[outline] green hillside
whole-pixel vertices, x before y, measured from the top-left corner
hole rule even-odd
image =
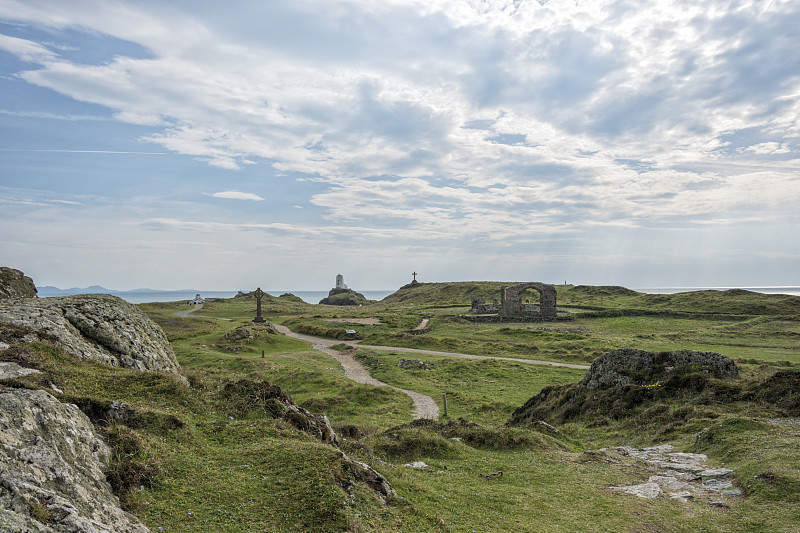
[[[249,295],[211,302],[189,316],[178,316],[187,306],[165,303],[139,306],[166,331],[190,386],[168,375],[137,372],[71,359],[54,343],[25,344],[25,331],[3,328],[0,339],[14,348],[0,352],[0,358],[37,368],[43,372],[0,384],[43,389],[87,412],[115,453],[108,474],[126,508],[139,516],[152,531],[327,531],[592,531],[603,532],[664,531],[792,531],[800,521],[800,453],[797,385],[800,365],[800,330],[796,297],[769,296],[741,291],[707,291],[669,295],[647,295],[619,287],[558,286],[560,303],[568,313],[563,321],[533,323],[475,323],[464,319],[472,295],[497,299],[502,282],[457,282],[407,286],[377,304],[344,307],[307,304],[290,295],[264,297],[261,310],[268,321],[334,339],[345,329],[356,329],[364,344],[385,346],[381,349],[336,345],[360,361],[375,379],[433,397],[442,413],[439,421],[412,421],[412,401],[399,390],[358,384],[344,377],[343,369],[332,357],[266,326],[252,327],[256,301]],[[575,390],[585,370],[526,363],[531,360],[585,364],[618,347],[655,351],[690,349],[718,352],[737,361],[739,376],[725,380],[706,376],[701,367],[684,369],[667,379],[641,374],[639,384],[590,392]],[[644,500],[609,488],[643,482],[658,472],[638,462],[594,450],[611,446],[645,447],[666,444],[681,452],[708,454],[709,466],[733,469],[730,479],[739,495],[708,493],[680,503],[666,495]],[[325,413],[340,439],[338,448],[280,414],[286,396],[313,413]],[[382,504],[370,481],[355,474],[341,454],[374,467],[395,489],[398,497]],[[125,401],[135,416],[110,424],[103,416],[113,402]],[[425,317],[433,329],[421,335],[408,332]],[[514,360],[452,358],[448,352]],[[443,353],[406,353],[397,347],[423,348]],[[405,466],[419,460],[425,468]]]
[[[617,286],[555,285],[558,295],[558,305],[568,308],[581,308],[585,310],[614,310],[693,313],[744,315],[778,315],[793,316],[800,315],[800,296],[759,293],[740,289],[695,291],[672,294],[648,294]],[[423,283],[405,286],[378,303],[385,305],[395,305],[399,304],[432,307],[462,306],[470,307],[472,297],[483,297],[487,303],[500,298],[501,287],[519,282],[448,282],[444,283]],[[529,289],[532,298],[536,297],[535,290]]]

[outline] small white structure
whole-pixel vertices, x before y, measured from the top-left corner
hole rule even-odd
[[[206,299],[202,298],[200,294],[197,294],[195,298],[186,303],[191,304],[195,304],[193,305],[201,304],[206,302]]]
[[[337,274],[335,288],[338,289],[346,289],[348,288],[346,284],[344,282],[343,275],[339,274]]]

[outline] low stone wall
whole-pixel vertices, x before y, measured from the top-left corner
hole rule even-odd
[[[429,332],[433,330],[433,326],[430,326],[423,329],[406,330],[404,333],[410,334],[413,335],[421,335]]]
[[[463,315],[460,317],[471,322],[482,323],[496,323],[507,322],[518,323],[541,322],[564,321],[571,321],[575,319],[569,316],[565,317],[535,316],[524,316],[508,317],[497,315]]]

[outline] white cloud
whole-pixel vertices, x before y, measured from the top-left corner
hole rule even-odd
[[[761,155],[767,155],[786,154],[791,152],[786,143],[770,142],[765,142],[747,147],[746,150]]]
[[[223,191],[211,194],[212,197],[219,198],[241,200],[261,201],[264,199],[256,194],[236,191]]]
[[[43,45],[28,40],[0,34],[0,49],[15,55],[24,61],[33,62],[44,63],[56,60],[58,56]]]
[[[311,222],[297,225],[305,238],[329,237],[328,226],[351,239],[372,237],[390,242],[397,227],[420,242],[504,241],[509,246],[550,236],[581,235],[655,227],[686,228],[686,218],[706,227],[766,212],[791,213],[800,197],[797,178],[800,101],[800,4],[784,0],[772,2],[706,0],[699,2],[662,1],[642,6],[617,0],[526,2],[507,0],[357,0],[251,4],[232,10],[219,3],[194,3],[191,9],[163,2],[73,4],[8,0],[0,5],[0,16],[57,29],[98,32],[139,44],[149,53],[138,58],[121,55],[93,64],[67,60],[42,43],[10,37],[0,38],[0,48],[38,65],[19,73],[19,79],[110,110],[116,120],[150,129],[142,140],[209,164],[234,188],[241,176],[269,164],[280,173],[269,175],[288,189],[307,192],[307,198],[287,200]],[[262,201],[256,194],[226,190],[211,197]],[[237,227],[243,231],[290,231],[271,222],[266,226]]]

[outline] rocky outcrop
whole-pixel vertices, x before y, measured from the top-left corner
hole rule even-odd
[[[340,455],[348,475],[338,481],[345,490],[349,491],[356,482],[364,483],[374,491],[381,502],[385,503],[398,495],[386,478],[368,464],[349,458],[340,448],[340,441],[325,414],[315,414],[297,405],[289,394],[277,385],[262,381],[240,380],[223,386],[219,392],[236,415],[240,417],[245,417],[253,413],[263,414],[285,420],[298,429],[308,433],[326,444],[339,448]]]
[[[279,386],[268,382],[248,380],[241,380],[236,382],[226,384],[220,389],[220,393],[226,400],[232,412],[239,417],[245,417],[252,413],[266,414],[274,418],[281,418],[287,421],[297,428],[311,434],[321,441],[335,446],[339,446],[339,440],[325,414],[314,414],[296,404],[290,395]]]
[[[7,267],[0,267],[0,300],[16,298],[37,298],[37,290],[32,279],[26,276],[21,271]]]
[[[667,377],[675,371],[688,369],[698,370],[717,378],[734,377],[738,375],[738,369],[733,360],[726,356],[717,353],[688,350],[655,353],[636,349],[624,348],[609,352],[595,359],[577,388],[593,389],[620,386],[628,384],[641,385],[652,383],[658,379]]]
[[[135,517],[122,510],[106,479],[104,471],[110,456],[109,448],[94,434],[91,421],[74,405],[63,404],[46,392],[20,389],[0,388],[0,503],[0,532],[90,533],[147,533],[148,529]]]
[[[730,358],[717,353],[682,350],[655,353],[642,350],[625,348],[609,352],[595,359],[581,381],[577,383],[547,386],[512,413],[507,425],[529,425],[539,420],[561,423],[578,420],[594,426],[609,424],[609,420],[643,416],[643,424],[653,422],[637,407],[676,398],[689,409],[682,421],[669,420],[670,427],[686,422],[694,411],[692,404],[707,402],[711,396],[715,402],[729,403],[753,396],[747,389],[756,384],[737,379],[738,369]],[[791,387],[792,380],[778,380],[774,389],[776,394]],[[791,408],[791,400],[784,406]]]
[[[655,471],[655,475],[650,475],[646,482],[625,486],[613,486],[609,488],[642,498],[653,499],[666,494],[672,499],[683,502],[697,498],[717,500],[721,495],[739,496],[742,490],[734,487],[732,482],[727,479],[733,474],[733,470],[722,468],[711,468],[706,464],[708,456],[703,454],[676,452],[673,446],[666,444],[642,449],[637,449],[627,446],[607,448],[585,451],[590,457],[613,464],[627,464],[633,461],[644,467],[645,471]]]
[[[19,299],[0,302],[0,322],[26,328],[32,332],[28,342],[34,342],[43,338],[55,339],[66,353],[80,359],[92,359],[109,365],[144,371],[162,371],[180,374],[180,368],[173,351],[163,331],[138,308],[119,298],[108,295],[80,295],[38,299]]]
[[[369,465],[365,463],[351,459],[347,455],[340,451],[340,458],[345,464],[347,470],[351,477],[346,477],[340,480],[340,484],[348,493],[352,487],[354,481],[364,483],[373,490],[380,501],[384,504],[398,496],[396,492],[386,478]]]
[[[357,292],[351,289],[335,288],[330,290],[328,296],[320,301],[319,304],[326,305],[337,305],[341,306],[360,305],[370,303],[363,294]]]

